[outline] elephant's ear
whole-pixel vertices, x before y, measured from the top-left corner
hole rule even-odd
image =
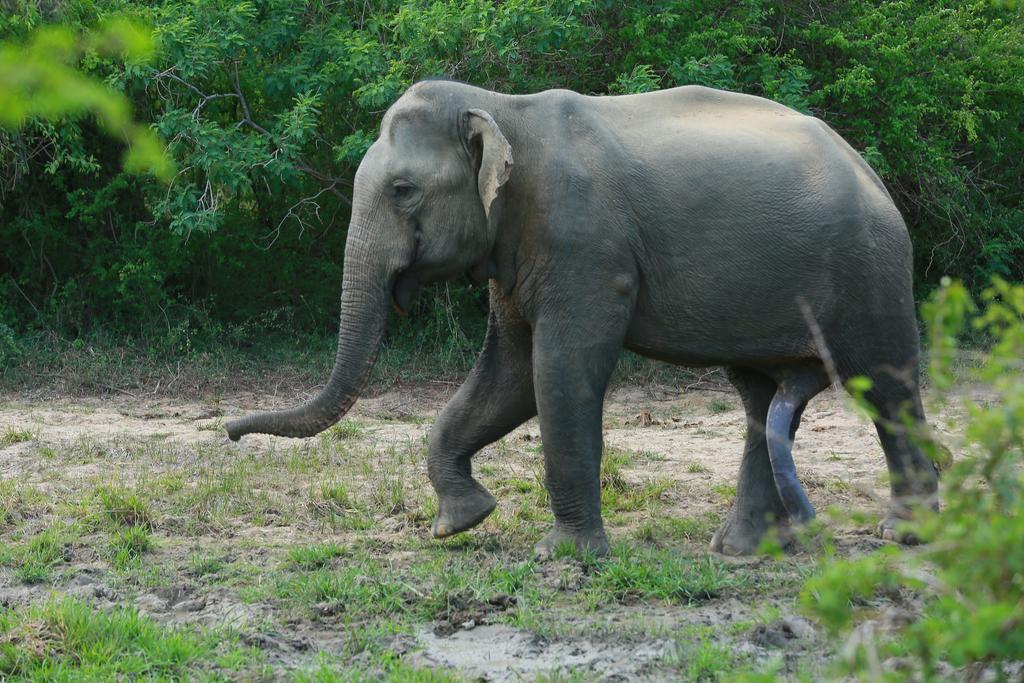
[[[482,150],[478,181],[478,190],[486,216],[490,219],[492,205],[498,195],[498,191],[509,179],[513,164],[512,148],[491,115],[485,111],[478,109],[471,109],[467,111],[469,137],[471,142],[479,142]]]

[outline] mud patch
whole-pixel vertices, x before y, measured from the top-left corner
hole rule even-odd
[[[497,594],[485,602],[463,595],[455,594],[449,596],[447,606],[437,615],[433,629],[435,635],[441,637],[450,636],[460,630],[468,631],[483,625],[487,625],[493,621],[495,616],[513,610],[517,601],[515,597],[504,594]]]
[[[422,649],[407,656],[406,661],[416,666],[455,669],[468,676],[488,681],[518,681],[556,672],[599,673],[604,680],[627,679],[642,675],[675,651],[675,644],[667,638],[632,644],[612,644],[585,639],[573,640],[551,640],[522,629],[500,624],[480,626],[469,630],[458,630],[447,636],[437,635],[432,628],[423,629],[417,636],[417,645]]]

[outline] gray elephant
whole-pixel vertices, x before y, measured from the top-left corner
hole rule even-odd
[[[630,96],[590,97],[563,90],[513,97],[446,80],[414,84],[390,109],[356,174],[341,297],[341,327],[334,369],[323,392],[299,408],[253,415],[227,424],[230,439],[254,432],[296,437],[312,436],[338,421],[360,395],[381,343],[390,301],[406,310],[423,284],[468,272],[490,283],[490,317],[484,347],[473,370],[438,418],[429,439],[429,476],[440,502],[432,533],[442,538],[472,528],[493,512],[495,499],[472,475],[471,456],[535,415],[539,417],[554,527],[537,546],[542,555],[568,540],[581,550],[608,551],[599,502],[603,399],[622,347],[649,357],[687,366],[724,366],[744,403],[748,428],[734,507],[712,541],[713,549],[730,554],[753,553],[770,526],[804,522],[815,514],[794,473],[791,446],[806,402],[835,380],[864,375],[891,478],[892,504],[879,529],[888,537],[913,504],[936,504],[937,473],[911,434],[925,425],[918,385],[919,342],[911,282],[911,244],[903,221],[881,181],[852,148],[824,123],[766,99],[694,86]]]

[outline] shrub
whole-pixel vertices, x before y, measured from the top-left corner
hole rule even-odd
[[[489,0],[350,3],[189,1],[91,0],[73,3],[14,3],[0,18],[0,39],[25,44],[43,22],[60,22],[74,30],[99,28],[114,13],[153,25],[155,49],[150,64],[128,63],[90,51],[71,55],[83,72],[119,91],[167,143],[180,171],[168,185],[120,172],[121,141],[100,135],[96,117],[48,121],[31,117],[20,130],[0,133],[0,357],[12,357],[18,348],[10,334],[41,327],[79,336],[100,327],[142,339],[154,352],[177,354],[220,343],[248,344],[275,330],[292,338],[296,331],[333,335],[353,172],[378,129],[381,113],[412,81],[442,75],[517,94],[561,86],[592,94],[625,93],[695,83],[759,94],[823,118],[849,140],[880,173],[907,220],[916,246],[916,273],[922,295],[936,286],[939,272],[956,272],[975,293],[994,275],[1024,280],[1022,177],[1024,170],[1024,25],[1019,4],[975,2],[833,0],[812,5],[785,0],[613,2],[609,0]],[[464,365],[482,338],[485,289],[459,282],[427,291],[407,321],[391,323],[390,345],[439,349],[448,362]]]

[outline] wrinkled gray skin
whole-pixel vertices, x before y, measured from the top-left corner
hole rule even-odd
[[[805,521],[815,515],[793,471],[791,446],[804,406],[832,380],[866,375],[892,483],[892,506],[879,531],[890,538],[912,503],[935,503],[937,472],[900,425],[902,416],[924,429],[917,374],[918,338],[911,288],[911,246],[905,225],[881,182],[855,151],[822,122],[761,98],[692,86],[639,95],[593,98],[562,90],[513,97],[443,80],[411,87],[385,114],[380,134],[358,169],[344,266],[340,334],[334,370],[323,393],[298,409],[250,416],[226,425],[232,440],[252,431],[296,437],[312,436],[339,420],[360,395],[380,345],[390,301],[407,310],[421,284],[469,271],[490,283],[491,309],[485,345],[471,374],[438,418],[429,441],[429,476],[440,501],[432,532],[440,538],[474,527],[492,512],[496,500],[471,475],[472,455],[538,414],[555,525],[537,547],[543,556],[563,541],[603,554],[608,546],[601,518],[599,477],[603,398],[621,348],[687,366],[725,366],[746,408],[748,427],[735,504],[711,546],[728,554],[752,553],[770,527]]]

